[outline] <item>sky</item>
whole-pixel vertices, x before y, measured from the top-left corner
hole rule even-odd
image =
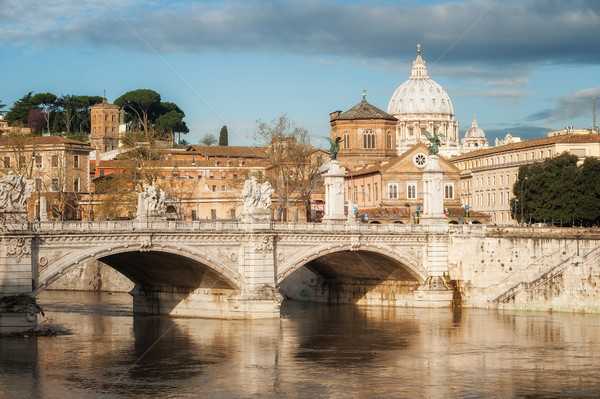
[[[409,78],[418,43],[430,77],[446,90],[453,105],[462,138],[475,116],[491,144],[508,133],[528,140],[547,136],[547,132],[571,125],[582,130],[592,126],[592,97],[596,97],[600,108],[600,9],[599,0],[499,0],[431,1],[375,0],[283,1],[269,0],[181,1],[107,0],[0,0],[0,103],[6,104],[5,110],[30,91],[80,95],[106,95],[109,103],[130,90],[151,89],[160,93],[162,100],[176,103],[185,113],[190,133],[184,138],[195,145],[208,133],[218,137],[222,125],[229,127],[229,145],[253,145],[258,120],[268,122],[284,114],[299,126],[307,128],[315,145],[328,149],[329,114],[337,110],[346,111],[360,102],[364,89],[369,103],[385,111],[396,88]]]

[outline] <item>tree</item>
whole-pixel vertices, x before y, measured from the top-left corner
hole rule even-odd
[[[210,134],[206,134],[200,142],[200,144],[207,146],[209,146],[214,145],[217,141],[217,140],[214,135]]]
[[[45,119],[44,116],[39,109],[35,108],[29,110],[28,118],[26,126],[30,129],[33,134],[39,134],[43,131],[43,127],[45,123]]]
[[[14,125],[19,123],[23,125],[28,123],[29,110],[37,107],[33,101],[33,92],[29,92],[29,93],[13,103],[12,107],[9,110],[6,115],[6,119],[10,125]]]
[[[128,110],[134,113],[143,129],[146,134],[148,133],[149,123],[149,117],[159,108],[161,97],[157,92],[147,89],[140,89],[131,91],[124,94],[115,100],[115,105],[122,107],[127,111]]]
[[[189,132],[189,130],[186,124],[183,120],[184,114],[179,112],[175,110],[172,110],[162,115],[161,115],[156,119],[155,126],[156,131],[171,138],[174,142],[174,137],[175,133],[183,133],[185,134]]]
[[[549,158],[542,162],[522,166],[519,170],[518,177],[513,187],[514,199],[511,203],[512,211],[521,223],[529,221],[534,223],[543,222],[559,222],[565,225],[583,224],[587,226],[600,223],[600,211],[598,205],[600,198],[600,185],[597,177],[600,170],[600,161],[589,157],[581,167],[577,166],[578,160],[577,156],[565,153],[554,158]]]
[[[219,146],[228,146],[228,131],[227,126],[224,125],[221,129],[220,131],[219,140]]]
[[[44,93],[38,93],[33,96],[32,101],[35,105],[40,106],[45,119],[48,132],[50,132],[50,126],[51,112],[56,108],[57,96],[51,93],[48,92]]]
[[[310,143],[308,132],[305,128],[296,126],[294,122],[289,121],[285,114],[267,124],[258,120],[259,125],[254,137],[256,141],[268,148],[268,158],[270,165],[266,178],[274,188],[277,196],[277,220],[281,221],[285,210],[292,199],[299,201],[305,209],[307,220],[311,221],[311,196],[320,175],[319,170],[324,161]]]
[[[3,112],[3,109],[7,106],[1,102],[1,99],[0,101],[0,112]]]

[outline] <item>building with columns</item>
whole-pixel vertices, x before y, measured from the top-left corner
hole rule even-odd
[[[440,153],[446,156],[460,155],[459,130],[458,122],[454,120],[454,112],[452,104],[448,95],[443,88],[429,77],[425,61],[422,59],[420,45],[418,45],[417,55],[412,67],[411,76],[396,89],[388,105],[387,113],[397,118],[395,133],[397,154],[402,154],[418,142],[429,143],[425,135],[425,131],[435,134],[444,134],[440,148]]]

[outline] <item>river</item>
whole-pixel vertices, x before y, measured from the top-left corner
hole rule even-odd
[[[600,315],[471,309],[398,309],[284,302],[280,319],[255,321],[216,320],[132,315],[130,295],[122,294],[45,291],[38,299],[51,322],[69,328],[72,334],[50,337],[0,338],[0,398],[39,398],[373,398],[396,397],[419,398],[472,397],[538,398],[555,397],[599,397],[600,390]]]

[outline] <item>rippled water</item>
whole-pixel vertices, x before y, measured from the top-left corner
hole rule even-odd
[[[335,306],[288,302],[284,303],[281,319],[265,321],[235,321],[132,316],[130,295],[123,294],[44,292],[39,301],[53,321],[72,329],[73,335],[31,338],[0,338],[0,398],[196,398],[200,397],[247,398],[496,397],[600,397],[600,317],[596,315],[473,310],[454,311],[447,309],[386,309],[373,307]]]

